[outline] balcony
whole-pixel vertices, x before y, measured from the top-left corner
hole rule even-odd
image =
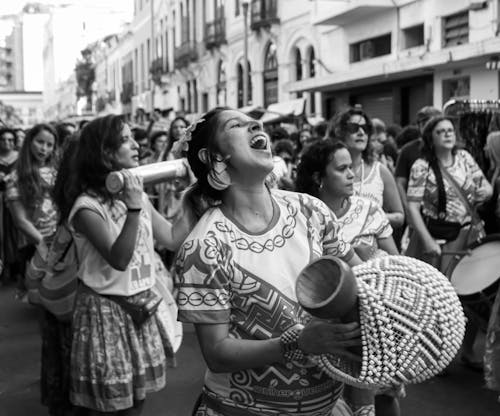
[[[205,32],[204,41],[206,49],[210,49],[218,47],[227,42],[226,40],[225,19],[223,16],[222,18],[218,18],[213,21],[207,23],[205,27]]]
[[[314,24],[319,25],[332,25],[345,26],[357,21],[364,19],[368,19],[375,13],[383,11],[387,11],[396,7],[392,0],[350,0],[346,2],[339,3],[328,1],[317,1],[315,6],[316,8],[313,13],[314,19]]]
[[[175,48],[174,53],[175,67],[186,67],[189,63],[198,60],[198,52],[197,47],[195,42],[187,40],[182,43],[177,47]]]
[[[251,4],[251,21],[250,26],[251,30],[258,30],[264,27],[269,27],[275,23],[279,23],[280,20],[277,13],[277,0],[253,0]]]
[[[130,82],[126,82],[122,84],[122,91],[120,95],[120,101],[124,104],[130,104],[132,100],[132,96],[134,95],[134,84],[131,80]]]

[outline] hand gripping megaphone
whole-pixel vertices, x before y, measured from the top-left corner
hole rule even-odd
[[[186,176],[188,173],[187,163],[186,159],[178,159],[149,164],[129,169],[132,173],[142,177],[144,184],[152,184]],[[120,171],[116,171],[108,174],[105,182],[106,188],[110,193],[115,194],[121,191],[124,186],[124,178]]]

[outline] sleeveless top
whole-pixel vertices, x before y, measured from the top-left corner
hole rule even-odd
[[[383,206],[383,198],[384,184],[381,176],[380,167],[381,163],[375,160],[368,175],[360,181],[354,181],[354,195],[363,197],[368,199],[377,204],[381,207]]]

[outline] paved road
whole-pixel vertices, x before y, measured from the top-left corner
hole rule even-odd
[[[38,382],[40,345],[35,310],[30,306],[13,300],[13,288],[0,288],[0,416],[48,416],[46,409],[39,404]],[[482,375],[469,370],[456,363],[452,363],[448,376],[436,378],[420,385],[407,387],[407,396],[402,402],[402,416],[500,416],[500,405],[497,401],[495,393],[482,388]],[[166,388],[161,392],[148,396],[144,416],[189,416],[202,384],[204,367],[202,358],[192,328],[186,327],[183,344],[178,354],[178,367],[170,371]]]

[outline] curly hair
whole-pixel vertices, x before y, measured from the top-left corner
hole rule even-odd
[[[297,168],[296,187],[295,191],[309,194],[315,197],[319,197],[319,193],[320,179],[325,176],[327,167],[336,152],[341,149],[347,149],[346,145],[341,140],[335,140],[327,139],[313,144],[305,151]]]
[[[421,150],[422,157],[429,162],[433,162],[437,160],[437,157],[435,152],[433,136],[432,135],[434,130],[439,123],[443,121],[448,121],[455,127],[452,119],[448,117],[444,116],[436,116],[427,121],[423,130],[422,135],[423,144]],[[455,145],[452,150],[452,154],[455,154],[457,150],[457,146]]]
[[[363,117],[365,120],[367,129],[366,133],[368,137],[367,145],[365,149],[362,153],[363,160],[369,164],[373,163],[375,160],[375,153],[371,139],[371,135],[373,130],[373,126],[370,118],[363,110],[355,108],[350,108],[339,113],[330,120],[327,132],[327,137],[331,139],[338,139],[345,143],[346,138],[350,134],[347,129],[347,125],[351,117],[355,115]]]
[[[34,160],[31,148],[34,140],[42,130],[52,135],[54,139],[54,147],[52,152],[46,161],[46,166],[55,167],[57,162],[57,152],[58,136],[56,130],[50,125],[43,122],[32,127],[27,133],[19,154],[16,165],[16,169],[18,177],[18,184],[21,204],[26,207],[32,209],[42,200],[46,192],[51,190],[51,184],[46,183],[40,175],[38,162]]]
[[[126,123],[121,115],[110,115],[94,119],[85,125],[80,134],[80,139],[73,159],[74,165],[71,175],[75,175],[67,181],[64,198],[59,198],[56,202],[61,214],[61,221],[66,220],[71,209],[78,196],[85,192],[90,192],[106,201],[114,201],[114,196],[105,188],[105,181],[108,174],[120,167],[115,164],[114,153],[122,146],[121,132]]]

